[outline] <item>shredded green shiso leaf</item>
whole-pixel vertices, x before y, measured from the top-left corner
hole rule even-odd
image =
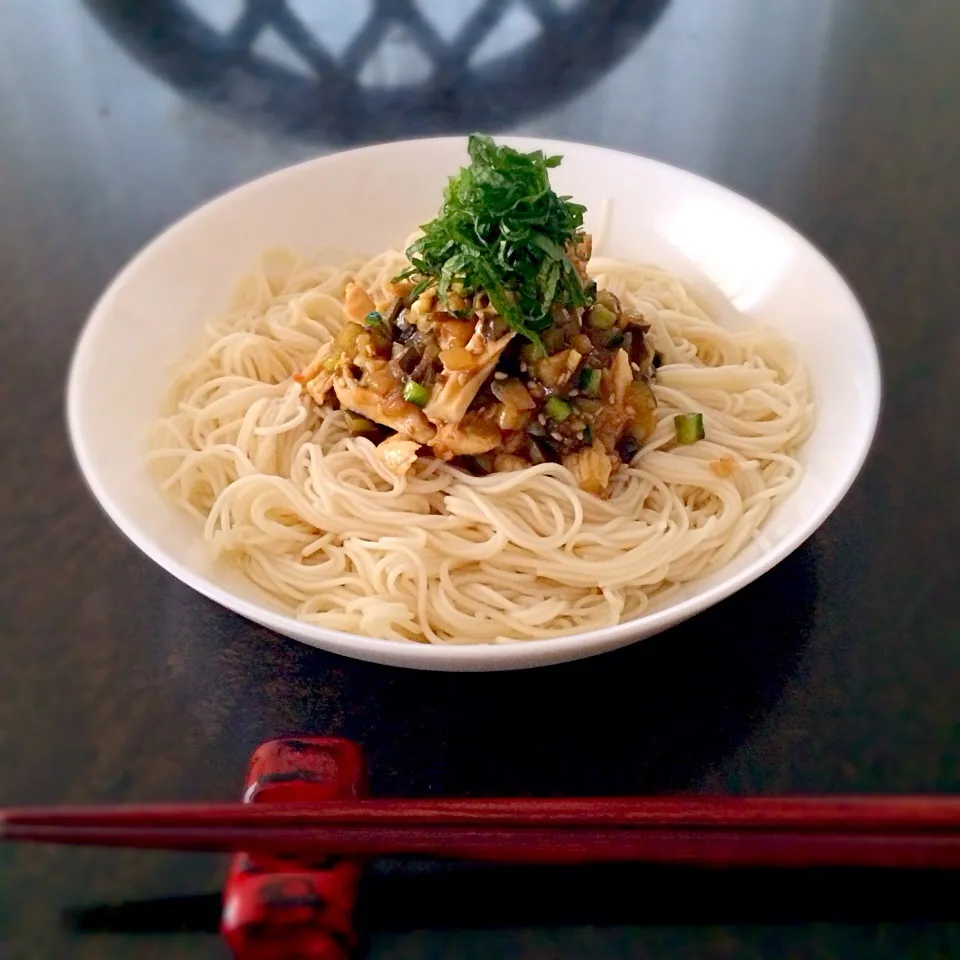
[[[436,218],[422,227],[424,234],[405,251],[412,265],[401,277],[418,277],[417,294],[435,282],[443,305],[454,283],[464,295],[482,290],[510,328],[539,345],[539,333],[552,325],[551,307],[585,307],[593,300],[566,252],[582,226],[585,207],[555,193],[550,186],[548,170],[561,164],[561,156],[547,157],[540,151],[524,154],[509,147],[497,145],[489,136],[474,134],[467,139],[471,163],[450,179],[444,193],[444,202]]]

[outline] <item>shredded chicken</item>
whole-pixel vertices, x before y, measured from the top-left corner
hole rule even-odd
[[[546,386],[555,389],[565,386],[568,382],[580,363],[581,355],[577,350],[571,348],[536,362],[536,371],[538,379]]]
[[[426,417],[435,424],[446,423],[457,424],[462,420],[469,406],[493,370],[500,355],[516,334],[512,332],[493,342],[485,341],[486,345],[484,353],[478,356],[479,367],[473,372],[452,372],[444,370],[438,382],[438,386],[424,410]]]
[[[495,467],[497,472],[507,472],[516,470],[525,469],[528,465],[527,461],[514,455],[507,453],[497,453],[495,460]]]
[[[376,453],[378,458],[390,472],[398,476],[404,476],[416,461],[421,444],[400,434],[396,434],[380,443],[376,448]]]
[[[332,385],[334,374],[333,369],[327,369],[327,361],[334,356],[337,349],[336,345],[332,341],[322,345],[308,366],[301,372],[294,376],[295,380],[303,385],[307,393],[321,406],[326,402],[326,397]]]
[[[310,363],[301,371],[294,375],[294,380],[302,384],[307,382],[317,376],[323,367],[325,361],[332,355],[335,345],[332,341],[328,341],[319,348]]]
[[[362,323],[364,319],[370,312],[375,310],[375,304],[364,287],[358,283],[352,282],[346,286],[345,303],[345,311],[350,319],[358,323]]]
[[[470,456],[486,453],[500,446],[502,439],[499,429],[489,422],[475,420],[459,425],[452,423],[443,423],[438,426],[436,437],[431,444],[434,454],[442,460],[448,460],[455,456]]]
[[[465,348],[473,335],[474,331],[474,325],[468,321],[452,320],[446,320],[437,324],[437,336],[441,351],[457,347]]]
[[[623,349],[619,349],[615,356],[611,373],[612,375],[613,393],[617,406],[623,406],[627,390],[633,378],[629,358]]]
[[[578,234],[565,249],[583,281],[585,306],[558,299],[538,324],[538,335],[517,336],[507,318],[498,315],[485,291],[465,289],[454,282],[441,298],[436,279],[415,277],[381,282],[370,290],[351,280],[344,289],[345,325],[332,343],[324,344],[296,379],[315,403],[337,406],[356,415],[345,419],[349,430],[381,440],[376,453],[389,471],[403,477],[419,456],[429,454],[475,473],[504,471],[547,462],[566,464],[584,490],[603,496],[615,468],[632,462],[656,427],[657,400],[651,386],[658,360],[647,325],[609,290],[597,290],[585,273],[593,242],[587,234]],[[722,476],[738,467],[722,458],[710,466]]]
[[[489,339],[485,330],[484,317],[480,317],[476,322],[473,329],[473,333],[466,344],[466,349],[471,352],[479,355],[484,353],[489,348]]]
[[[316,377],[308,382],[305,387],[306,391],[319,406],[323,406],[329,398],[329,394],[333,385],[334,373],[323,372]]]
[[[351,376],[340,375],[334,378],[333,387],[338,400],[343,408],[357,412],[373,421],[384,425],[423,444],[429,444],[433,439],[435,431],[419,408],[412,404],[401,400],[391,405],[397,407],[397,412],[387,412],[384,408],[384,401],[369,389],[359,385]]]
[[[563,463],[574,475],[580,487],[586,491],[598,495],[602,494],[606,489],[611,474],[612,466],[610,459],[602,447],[592,446],[583,448],[565,458]]]
[[[402,279],[400,280],[387,280],[382,285],[384,293],[390,298],[397,296],[402,298],[407,296],[413,288],[414,284],[410,279]]]

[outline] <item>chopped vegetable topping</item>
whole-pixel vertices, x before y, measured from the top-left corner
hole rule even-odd
[[[688,445],[705,438],[703,419],[702,413],[677,414],[674,418],[676,433],[676,439],[679,444]]]
[[[568,419],[574,410],[569,402],[558,396],[552,396],[545,401],[544,410],[546,416],[557,423],[562,423]]]
[[[376,431],[378,429],[377,424],[370,420],[350,411],[345,411],[345,419],[348,429],[353,433],[363,433]]]
[[[410,379],[403,385],[403,399],[420,407],[425,406],[429,400],[430,394],[428,389],[414,380]]]
[[[308,401],[344,410],[348,431],[379,439],[378,455],[390,471],[402,476],[419,457],[433,456],[477,475],[552,462],[566,467],[584,492],[605,496],[614,470],[633,460],[657,429],[657,400],[652,385],[659,356],[643,316],[587,276],[592,240],[582,229],[583,208],[550,190],[548,170],[560,160],[498,147],[487,137],[474,136],[469,141],[471,164],[450,181],[440,213],[408,251],[412,266],[376,291],[353,279],[344,288],[344,327],[295,377]],[[702,419],[694,413],[677,419],[677,442],[690,443],[703,436]]]
[[[620,441],[617,445],[617,453],[623,463],[630,463],[639,451],[640,447],[634,436],[627,434]]]
[[[581,370],[578,386],[581,394],[589,397],[593,397],[599,395],[602,377],[601,370],[594,368],[586,367]]]
[[[617,318],[615,313],[601,303],[597,303],[589,310],[588,323],[590,327],[596,330],[610,330],[616,323]]]

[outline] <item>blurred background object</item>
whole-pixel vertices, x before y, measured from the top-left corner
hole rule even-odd
[[[84,0],[100,21],[139,61],[184,92],[266,129],[331,143],[354,143],[475,129],[498,130],[585,91],[598,78],[612,69],[654,24],[669,0],[318,0]]]

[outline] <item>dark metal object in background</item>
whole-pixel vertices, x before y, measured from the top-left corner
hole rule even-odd
[[[547,0],[478,0],[451,37],[444,37],[432,19],[439,5],[406,0],[373,0],[365,19],[350,33],[340,54],[331,51],[326,40],[285,0],[244,0],[239,16],[221,33],[197,14],[204,0],[83,0],[109,32],[144,65],[187,94],[264,128],[305,138],[340,143],[379,141],[441,132],[500,129],[579,94],[616,65],[657,21],[668,0],[579,0],[567,11]],[[398,28],[411,40],[410,64],[426,74],[421,79],[406,83],[400,63],[398,82],[364,85],[362,74]],[[509,52],[476,65],[472,57],[502,24],[511,7],[522,6],[535,23],[535,36]],[[259,55],[254,44],[268,29],[279,35],[306,70],[295,70]]]

